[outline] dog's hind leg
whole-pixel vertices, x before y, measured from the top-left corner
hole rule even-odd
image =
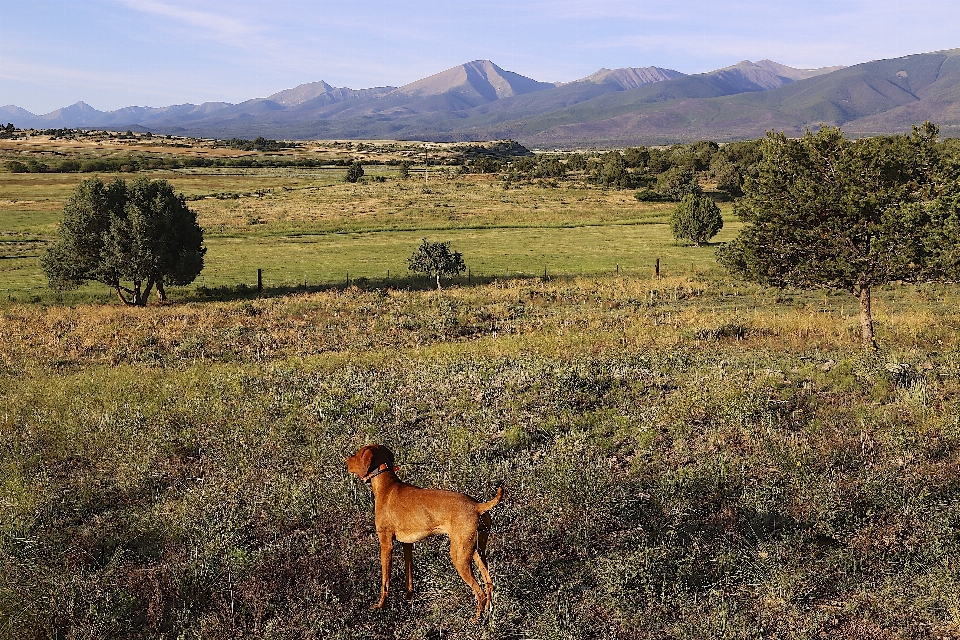
[[[452,536],[450,550],[452,563],[463,580],[473,591],[477,601],[477,610],[474,619],[478,621],[487,604],[487,595],[473,576],[471,561],[476,554],[476,537],[472,535],[465,539],[454,539]]]
[[[488,609],[492,607],[492,594],[493,586],[491,577],[489,573],[487,565],[486,548],[490,533],[491,525],[491,519],[489,514],[485,513],[480,515],[480,521],[478,529],[476,549],[474,553],[474,561],[477,565],[484,582],[487,604]]]

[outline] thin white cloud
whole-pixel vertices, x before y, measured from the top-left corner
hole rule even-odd
[[[69,87],[85,88],[92,85],[101,87],[124,88],[155,92],[156,83],[131,74],[101,72],[84,69],[44,65],[19,61],[7,58],[0,69],[0,79],[42,86],[56,85],[62,89]]]
[[[160,0],[116,0],[121,4],[132,10],[166,17],[196,29],[198,34],[224,43],[243,46],[246,40],[252,37],[262,36],[262,28],[254,24],[220,12],[203,11]]]

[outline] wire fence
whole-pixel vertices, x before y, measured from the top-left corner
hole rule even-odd
[[[437,285],[436,276],[386,270],[379,277],[368,273],[357,275],[345,270],[341,277],[314,278],[278,269],[255,269],[248,281],[238,281],[223,277],[207,278],[203,273],[190,285],[183,287],[167,287],[168,296],[173,300],[239,297],[262,295],[279,295],[355,287],[361,289],[409,289],[414,290],[435,289]],[[441,287],[482,285],[505,280],[549,280],[583,277],[603,277],[618,276],[634,278],[656,278],[697,275],[705,271],[694,263],[664,265],[659,258],[646,265],[623,265],[616,263],[605,269],[551,269],[547,264],[540,270],[508,268],[479,270],[467,269],[466,273],[453,277],[441,277]],[[2,300],[7,303],[44,303],[63,304],[89,302],[119,301],[114,291],[105,285],[90,284],[73,291],[58,291],[45,286],[9,287],[2,291]]]

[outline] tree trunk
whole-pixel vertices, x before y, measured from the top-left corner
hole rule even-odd
[[[873,350],[877,348],[874,332],[871,309],[871,291],[869,285],[861,285],[858,296],[859,300],[860,312],[861,336],[864,347]]]
[[[440,276],[438,272],[436,275],[436,279],[438,290],[438,291],[442,290],[440,280]]]
[[[122,289],[119,285],[115,285],[114,287],[117,295],[120,300],[124,303],[124,305],[130,306],[134,304],[134,303],[128,300],[124,297]]]
[[[151,292],[155,282],[151,279],[148,280],[143,292],[141,302],[141,306],[146,306]]]
[[[167,298],[162,278],[158,278],[156,284],[159,302],[163,303],[167,302]]]

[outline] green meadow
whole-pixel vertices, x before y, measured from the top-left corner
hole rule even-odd
[[[449,172],[434,171],[434,178],[398,180],[394,168],[374,165],[366,177],[389,176],[388,182],[342,183],[343,169],[191,169],[178,172],[155,172],[151,177],[166,179],[188,198],[206,232],[206,267],[194,286],[220,288],[256,285],[257,269],[261,269],[266,287],[321,287],[347,283],[347,278],[401,284],[411,278],[405,261],[424,237],[432,241],[448,241],[461,252],[470,271],[460,279],[465,283],[471,277],[548,276],[615,273],[652,275],[658,258],[662,275],[688,274],[709,269],[714,264],[713,247],[680,246],[672,237],[668,223],[672,204],[637,202],[629,191],[592,189],[580,183],[555,186],[539,183],[504,185],[490,176],[449,176]],[[5,174],[0,189],[4,258],[0,266],[0,292],[8,301],[105,299],[111,295],[104,286],[92,285],[65,297],[49,290],[38,262],[44,243],[54,239],[60,211],[80,177],[74,174]],[[724,205],[725,227],[715,242],[735,237],[738,224],[728,203]],[[193,295],[193,288],[173,293],[182,297]],[[103,180],[127,177],[123,174],[105,174]]]

